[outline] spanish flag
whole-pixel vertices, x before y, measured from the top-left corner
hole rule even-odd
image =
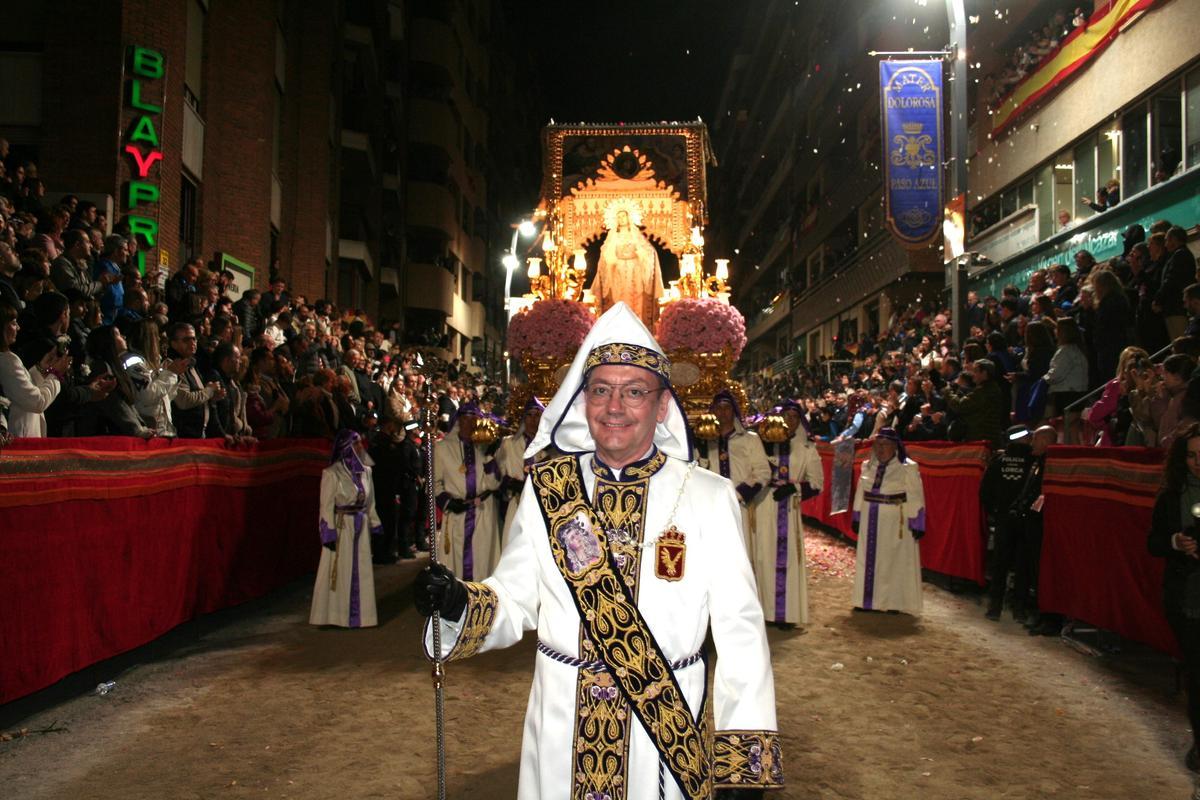
[[[1095,13],[1085,26],[1077,28],[1029,74],[1001,101],[994,113],[992,135],[995,139],[1013,124],[1027,111],[1064,83],[1091,60],[1101,53],[1134,18],[1154,5],[1157,0],[1113,0],[1106,7]]]

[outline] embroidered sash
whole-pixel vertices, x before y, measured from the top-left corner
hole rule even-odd
[[[711,796],[711,781],[703,734],[688,707],[670,664],[649,629],[611,557],[607,534],[587,500],[578,456],[560,456],[532,467],[531,480],[548,530],[552,554],[576,604],[583,634],[609,669],[607,673],[644,728],[685,798],[697,800]]]

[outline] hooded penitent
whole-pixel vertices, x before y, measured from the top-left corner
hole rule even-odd
[[[588,373],[596,367],[606,365],[623,365],[640,367],[660,377],[672,395],[666,420],[655,427],[654,443],[664,455],[688,461],[692,458],[684,412],[670,385],[670,362],[660,346],[640,319],[623,303],[619,302],[597,320],[579,350],[557,392],[545,410],[536,435],[524,454],[528,457],[552,444],[564,453],[581,453],[595,451],[595,443],[587,424],[583,391]]]

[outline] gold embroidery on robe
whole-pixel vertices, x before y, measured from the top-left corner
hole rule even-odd
[[[581,614],[581,654],[588,644],[611,669],[611,674],[627,698],[686,798],[708,798],[711,791],[708,755],[703,736],[684,699],[666,658],[658,649],[635,604],[625,571],[634,567],[630,558],[620,569],[606,557],[579,570],[570,570],[567,552],[557,532],[583,514],[592,518],[591,526],[605,554],[614,552],[607,527],[586,501],[577,458],[565,455],[534,466],[531,479],[547,523],[552,554],[572,593]],[[616,751],[613,742],[594,741],[577,723],[574,798],[582,798],[598,789],[615,798],[624,797],[625,785],[606,769]],[[626,772],[627,734],[621,752],[620,776]],[[624,508],[621,496],[627,489],[616,489],[615,508]],[[586,787],[580,777],[589,784],[592,778],[605,782],[605,787]],[[588,714],[616,715],[610,708],[598,713],[586,703]],[[597,496],[609,491],[597,480]],[[582,710],[577,694],[577,719]],[[644,490],[638,506],[644,507]]]
[[[463,626],[458,639],[448,656],[448,660],[462,659],[475,655],[481,647],[494,622],[498,604],[498,598],[494,590],[484,584],[476,582],[464,582],[468,595],[468,600],[464,615]]]
[[[713,786],[743,786],[755,788],[778,788],[784,786],[781,751],[777,733],[773,731],[720,731],[714,736],[713,755]]]

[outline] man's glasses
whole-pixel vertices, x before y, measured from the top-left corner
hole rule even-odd
[[[663,391],[663,388],[649,389],[640,384],[619,384],[591,383],[584,387],[585,400],[588,404],[596,406],[608,404],[613,396],[617,396],[622,405],[629,408],[638,408],[643,406],[651,396]]]

